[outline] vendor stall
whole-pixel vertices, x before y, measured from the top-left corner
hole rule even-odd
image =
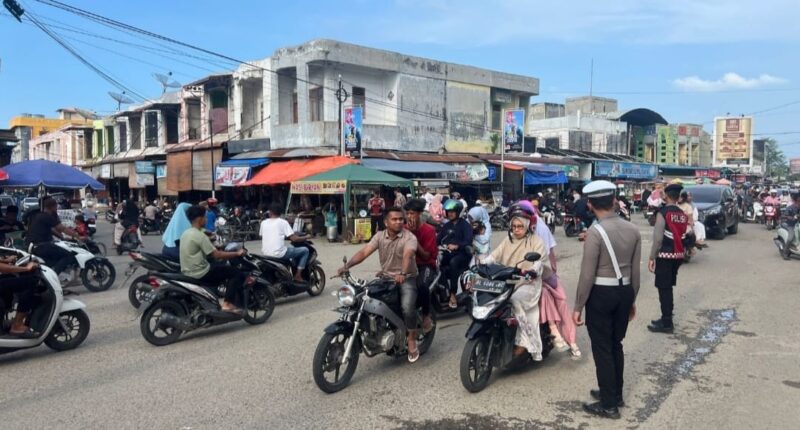
[[[367,213],[366,197],[377,187],[382,186],[413,189],[412,181],[380,171],[355,164],[349,164],[326,172],[304,178],[291,183],[289,201],[291,205],[292,195],[318,195],[341,196],[341,202],[339,207],[344,208],[341,212],[344,218],[343,223],[346,236],[351,235],[365,241],[370,238],[369,229],[369,220]]]

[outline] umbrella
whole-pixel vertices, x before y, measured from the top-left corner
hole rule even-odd
[[[2,169],[0,169],[0,181],[3,181],[8,179],[9,177],[6,171]]]
[[[71,166],[46,160],[29,160],[7,165],[4,169],[9,177],[0,183],[2,187],[35,188],[40,187],[78,189],[89,187],[96,190],[104,190],[104,186],[92,177]]]

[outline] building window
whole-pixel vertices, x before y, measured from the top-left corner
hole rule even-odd
[[[362,119],[366,117],[366,105],[365,88],[361,87],[352,87],[352,107],[358,107],[358,106],[362,107]]]
[[[127,150],[127,123],[123,122],[118,123],[119,135],[119,149],[121,153]]]
[[[105,128],[105,133],[107,137],[107,154],[111,154],[114,153],[115,147],[114,135],[114,131],[113,126],[108,126],[106,127]]]
[[[169,110],[165,110],[164,115],[166,123],[166,127],[167,139],[166,143],[171,144],[178,143],[179,139],[178,112],[173,111]]]
[[[323,120],[323,115],[324,111],[323,106],[323,89],[320,87],[309,90],[310,119],[312,122],[321,121]]]
[[[89,132],[85,131],[83,132],[84,148],[84,159],[93,159],[93,138],[92,140],[93,134]]]
[[[295,91],[292,95],[292,123],[296,124],[297,122],[298,124],[298,97],[296,92]]]
[[[145,147],[158,147],[158,113],[151,111],[145,113]]]
[[[548,149],[559,149],[560,147],[560,140],[557,136],[556,138],[546,138],[545,141],[545,148]]]
[[[497,103],[492,103],[492,115],[491,119],[492,121],[491,125],[493,130],[501,130],[502,113],[502,109],[501,104]]]
[[[187,132],[189,140],[195,140],[200,139],[202,122],[201,119],[201,105],[199,100],[192,100],[187,102],[188,120],[188,128]]]

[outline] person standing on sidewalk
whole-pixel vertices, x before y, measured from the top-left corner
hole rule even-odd
[[[658,212],[654,229],[652,246],[648,265],[648,269],[655,274],[655,285],[658,290],[662,317],[652,321],[648,328],[651,332],[666,333],[672,333],[674,329],[673,322],[673,289],[677,284],[677,276],[679,268],[684,260],[685,249],[683,243],[689,227],[689,217],[677,204],[683,187],[678,184],[671,184],[664,189],[664,197],[666,204]]]
[[[623,393],[624,354],[622,344],[629,323],[636,315],[635,301],[640,283],[641,237],[637,227],[621,218],[614,212],[616,185],[607,181],[592,181],[582,191],[588,198],[588,204],[598,220],[587,232],[584,247],[572,321],[578,326],[583,325],[582,310],[586,307],[586,324],[590,338],[599,390],[590,390],[590,395],[599,401],[591,404],[583,403],[583,409],[590,414],[615,420],[620,418],[619,407],[624,406]]]
[[[371,233],[373,237],[378,231],[383,229],[382,223],[383,215],[383,211],[385,210],[386,206],[385,200],[381,197],[379,190],[373,190],[373,197],[368,202],[369,211],[371,219]]]

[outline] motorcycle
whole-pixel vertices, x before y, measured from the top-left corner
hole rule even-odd
[[[776,206],[771,204],[765,204],[764,207],[764,214],[763,219],[767,230],[774,230],[777,226],[778,210]]]
[[[494,368],[503,369],[516,368],[534,361],[529,354],[513,357],[514,342],[519,323],[513,315],[510,300],[518,281],[528,279],[528,275],[522,275],[518,268],[494,264],[473,266],[471,270],[473,279],[471,280],[474,305],[472,312],[473,320],[466,334],[468,340],[463,349],[460,361],[460,376],[462,384],[469,392],[479,392],[487,386]],[[540,324],[539,328],[543,346],[542,357],[546,357],[554,347],[548,324]],[[524,261],[533,262],[538,261],[542,256],[537,253],[527,253]]]
[[[777,231],[776,236],[773,240],[777,247],[781,255],[785,260],[789,260],[793,257],[800,257],[800,247],[797,242],[797,238],[800,238],[800,222],[795,218],[796,223],[794,227],[790,226],[783,222]],[[795,242],[789,245],[789,229],[794,228],[795,238]]]
[[[55,351],[63,351],[76,348],[86,339],[90,330],[90,321],[85,309],[85,304],[72,298],[64,297],[70,293],[62,290],[57,274],[51,268],[41,265],[37,274],[39,285],[33,286],[37,303],[28,318],[30,327],[41,335],[34,339],[17,338],[8,334],[15,311],[13,294],[9,291],[0,290],[0,354],[36,347],[43,343]],[[43,264],[43,260],[37,257],[19,250],[7,248],[0,248],[0,252],[6,255],[16,255],[18,259],[15,265],[22,266],[32,261]]]
[[[55,240],[54,244],[69,252],[73,257],[70,263],[58,277],[63,285],[69,285],[79,278],[86,289],[92,292],[99,292],[107,290],[112,286],[115,280],[116,274],[115,268],[106,257],[98,256],[89,251],[85,244],[60,240]],[[31,244],[29,251],[34,247]]]
[[[565,235],[568,237],[576,237],[581,233],[583,229],[582,224],[579,218],[573,214],[564,214],[564,223]]]
[[[141,275],[136,278],[129,284],[128,295],[129,301],[134,308],[139,308],[143,299],[152,289],[149,279],[153,273],[180,273],[180,263],[163,255],[144,252],[130,252],[129,255],[133,261],[129,265],[125,273],[128,279],[136,272],[139,267],[144,268],[148,273]]]
[[[369,282],[354,277],[348,272],[344,272],[341,277],[344,283],[336,293],[340,307],[334,311],[342,313],[338,321],[326,327],[316,349],[313,360],[313,375],[315,383],[323,392],[332,393],[342,390],[348,385],[355,371],[362,351],[368,358],[383,353],[393,357],[402,357],[408,353],[406,329],[400,303],[400,290],[393,279],[379,278]],[[431,332],[424,334],[422,328],[422,317],[418,306],[417,337],[417,347],[420,355],[425,354],[432,344],[436,330],[435,321]]]
[[[269,284],[271,290],[276,297],[286,297],[306,293],[313,297],[320,295],[325,288],[326,278],[316,250],[310,240],[305,240],[292,243],[296,247],[303,247],[309,249],[309,256],[307,264],[302,273],[303,278],[309,281],[304,284],[295,283],[293,273],[294,267],[289,261],[279,258],[257,255],[252,256],[263,276]]]
[[[465,311],[469,314],[471,310],[471,302],[470,295],[465,289],[462,280],[463,275],[459,279],[459,285],[462,287],[460,292],[456,295],[458,305],[455,309],[449,307],[450,296],[447,281],[444,276],[444,271],[442,267],[442,262],[444,254],[451,252],[444,246],[440,246],[437,266],[439,269],[428,288],[430,288],[431,308],[436,315],[452,314]]]
[[[140,220],[140,228],[142,235],[146,235],[151,232],[154,232],[162,235],[165,227],[158,216],[154,221],[148,218],[142,217]]]
[[[759,202],[755,201],[745,209],[745,214],[744,218],[745,222],[752,223],[757,223],[761,221],[763,217],[763,205]]]
[[[554,221],[556,226],[560,226],[559,227],[564,225],[564,218],[566,214],[564,208],[564,206],[560,203],[556,203],[554,209],[555,219]]]
[[[556,222],[555,221],[555,214],[550,206],[542,205],[539,210],[542,218],[551,231],[551,233],[555,233]]]
[[[96,233],[96,219],[94,218],[93,218],[86,220],[89,237],[93,237]]]
[[[627,221],[631,221],[630,213],[628,207],[621,201],[619,201],[619,208],[618,212],[619,216]]]
[[[236,321],[243,320],[252,325],[264,324],[274,312],[275,298],[270,290],[268,282],[262,278],[254,263],[244,257],[230,262],[250,269],[247,275],[243,288],[243,313],[239,314],[223,311],[219,301],[218,285],[211,285],[179,273],[155,273],[150,276],[149,281],[153,289],[143,297],[141,308],[143,312],[140,318],[140,330],[145,340],[156,346],[163,346],[176,342],[183,333]]]
[[[109,209],[110,210],[106,210],[105,215],[106,221],[113,224],[117,222],[118,222],[117,216],[115,212],[114,211]]]
[[[645,213],[645,217],[646,217],[650,226],[655,226],[657,215],[659,208],[654,206],[648,206],[648,207]]]
[[[121,237],[120,243],[116,248],[118,255],[122,255],[125,252],[133,251],[138,249],[142,244],[139,237],[138,227],[136,224],[132,224],[126,228]]]
[[[506,215],[508,209],[501,206],[497,206],[490,214],[490,223],[493,230],[501,231],[502,230],[508,230],[508,221]]]

